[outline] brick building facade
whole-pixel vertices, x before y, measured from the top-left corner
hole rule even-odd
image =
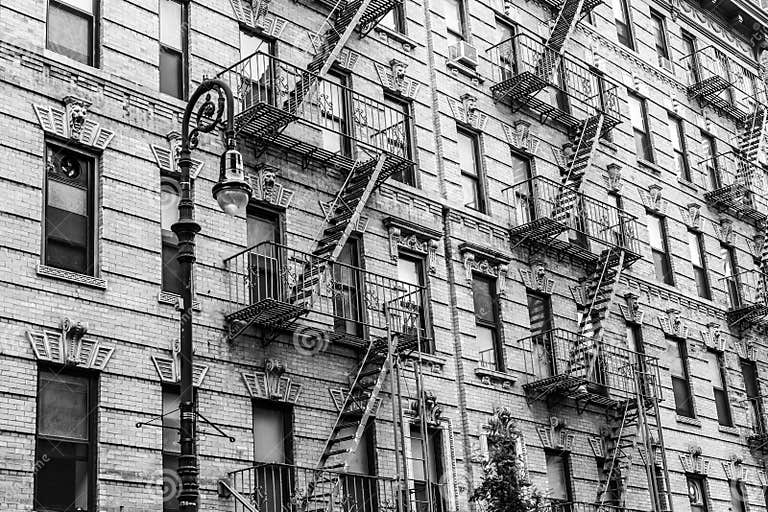
[[[172,428],[177,404],[179,314],[172,225],[179,186],[175,160],[184,100],[204,76],[221,76],[236,92],[241,148],[255,194],[247,211],[231,218],[220,211],[211,194],[222,149],[219,134],[201,135],[193,169],[198,235],[194,311],[201,510],[249,511],[242,497],[260,510],[276,511],[319,463],[333,471],[328,442],[363,369],[383,367],[368,351],[388,335],[418,332],[420,348],[398,351],[396,371],[377,373],[382,387],[361,440],[341,455],[348,471],[382,477],[354,477],[341,481],[347,508],[395,507],[399,475],[415,510],[466,511],[488,454],[488,421],[503,406],[517,418],[521,462],[532,482],[577,511],[607,510],[760,511],[768,507],[762,447],[768,438],[762,403],[766,349],[763,335],[766,196],[766,102],[760,60],[768,14],[749,0],[703,3],[621,0],[482,2],[467,0],[370,1],[356,32],[331,54],[344,15],[352,16],[359,3],[228,0],[28,0],[0,3],[0,122],[1,249],[0,510],[172,511],[176,445]],[[375,188],[352,190],[373,178]]]

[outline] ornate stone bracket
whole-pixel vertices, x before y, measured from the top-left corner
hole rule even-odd
[[[271,0],[230,0],[236,17],[240,23],[278,39],[287,24],[287,20],[277,17],[269,13],[269,9]]]
[[[508,144],[513,149],[527,153],[537,157],[541,144],[541,139],[534,133],[530,129],[531,123],[524,120],[520,120],[515,123],[513,127],[503,123],[501,126]]]
[[[162,356],[151,356],[152,360],[161,382],[175,384],[180,382],[181,378],[180,346],[178,341],[172,341],[171,346],[172,357]],[[208,366],[200,363],[193,363],[193,386],[200,387],[208,371]]]
[[[102,152],[108,146],[115,134],[114,132],[101,127],[100,123],[88,118],[91,102],[74,96],[67,96],[63,99],[64,107],[39,105],[33,105],[36,114],[41,127],[46,133],[76,142]]]
[[[765,233],[758,230],[751,239],[747,237],[746,243],[750,252],[754,259],[758,260],[762,260],[763,250],[766,240]]]
[[[511,256],[494,250],[484,248],[468,242],[464,242],[459,245],[458,249],[462,257],[465,270],[465,279],[468,284],[472,283],[473,272],[475,272],[496,278],[496,284],[495,291],[498,296],[504,296],[506,293],[506,281],[508,277],[508,265],[511,260]]]
[[[645,314],[638,300],[639,296],[631,292],[627,292],[624,296],[625,304],[618,304],[620,310],[626,322],[640,324],[642,325]]]
[[[61,323],[60,331],[44,330],[36,331],[29,328],[26,332],[35,356],[40,361],[48,361],[68,366],[75,366],[98,370],[104,370],[115,349],[103,346],[99,341],[85,337],[89,325],[78,322],[74,323],[68,318],[64,318]]]
[[[745,359],[749,361],[756,361],[762,358],[758,358],[758,348],[754,340],[750,339],[743,339],[734,343],[734,347],[739,357]]]
[[[550,277],[548,271],[543,263],[535,263],[530,269],[522,268],[518,269],[519,273],[524,284],[528,289],[547,294],[552,294],[554,290],[556,282],[553,278]]]
[[[488,117],[486,114],[478,110],[477,105],[477,98],[469,93],[465,93],[457,100],[448,97],[448,102],[454,119],[459,122],[472,127],[480,131],[484,130]]]
[[[621,194],[623,185],[622,174],[622,166],[616,163],[612,163],[607,166],[605,175],[604,176],[604,180],[609,191],[615,194]]]
[[[679,455],[684,472],[692,474],[708,475],[711,463],[709,459],[702,456],[702,449],[698,446],[690,446],[687,453]]]
[[[374,65],[378,75],[382,87],[388,90],[396,92],[407,98],[414,99],[420,89],[421,84],[417,81],[411,78],[406,75],[407,63],[401,61],[396,59],[391,59],[389,67],[377,62]]]
[[[638,188],[639,193],[642,203],[648,211],[659,214],[665,214],[669,203],[663,198],[662,191],[662,187],[654,184],[650,186],[647,191],[639,187]]]
[[[605,457],[607,453],[605,448],[604,437],[592,435],[587,438],[589,444],[591,448],[595,458],[601,459]]]
[[[576,435],[565,428],[565,422],[559,418],[552,416],[548,426],[540,426],[536,429],[541,441],[542,445],[545,449],[554,449],[569,452],[572,450],[573,445]]]
[[[665,335],[682,339],[687,339],[689,332],[689,328],[681,317],[680,310],[673,308],[671,308],[666,311],[666,315],[658,315],[659,324]]]
[[[719,241],[724,244],[731,245],[733,244],[733,224],[731,220],[726,218],[723,218],[718,222],[711,220],[712,226]]]
[[[170,175],[179,175],[178,162],[181,146],[181,136],[178,131],[172,130],[166,136],[168,144],[164,146],[160,145],[150,144],[150,148],[155,158],[156,163],[161,172]],[[193,180],[196,178],[204,166],[204,162],[198,159],[193,158],[190,170],[190,176]]]
[[[727,336],[721,329],[719,324],[715,322],[707,323],[707,330],[701,330],[701,335],[704,345],[709,349],[721,352],[725,351],[727,344]]]
[[[746,483],[749,475],[749,468],[745,465],[743,456],[735,454],[730,456],[729,460],[726,462],[722,462],[723,469],[728,480],[738,482]]]
[[[435,273],[437,268],[437,254],[438,242],[442,235],[440,231],[413,223],[404,219],[393,217],[388,217],[382,220],[388,231],[390,257],[395,262],[399,257],[399,249],[405,249],[425,256],[429,273]]]
[[[701,231],[702,227],[701,206],[696,203],[689,203],[686,207],[680,206],[681,217],[686,226],[690,229],[698,231]]]
[[[424,390],[422,400],[411,400],[409,404],[408,414],[419,419],[423,410],[427,424],[433,426],[439,425],[443,419],[443,408],[439,405],[436,394],[430,390]],[[423,408],[421,407],[421,403],[423,403]]]
[[[248,392],[251,398],[256,398],[286,402],[297,404],[301,389],[301,385],[294,383],[291,378],[285,375],[287,371],[285,366],[281,361],[273,359],[265,359],[263,369],[250,373],[241,372],[243,379]]]
[[[253,190],[253,199],[259,201],[283,208],[288,208],[296,191],[287,188],[278,181],[278,177],[279,169],[264,165],[258,168],[255,172],[249,175],[249,179]]]

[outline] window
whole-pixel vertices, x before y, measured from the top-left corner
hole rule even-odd
[[[611,486],[606,477],[608,472],[606,469],[607,463],[610,464],[610,459],[607,460],[602,457],[597,457],[595,458],[598,480],[598,489],[605,494],[601,501],[606,505],[609,506],[620,502],[615,489]]]
[[[38,379],[36,460],[44,462],[36,473],[35,486],[34,508],[54,511],[73,512],[78,509],[91,510],[95,463],[95,399],[93,382],[86,377],[70,374],[41,370]]]
[[[420,427],[411,425],[410,430],[410,440],[411,456],[410,461],[415,507],[415,512],[444,512],[444,498],[440,484],[444,473],[444,467],[442,455],[442,438],[440,429],[427,429],[427,440],[424,439]],[[430,499],[427,494],[428,487],[432,489],[431,498],[433,506],[430,511],[429,504]]]
[[[473,297],[476,322],[476,333],[481,366],[498,370],[504,370],[504,360],[500,344],[498,328],[497,306],[495,299],[495,285],[491,279],[476,274],[473,278]]]
[[[704,487],[704,479],[689,476],[687,478],[688,494],[691,508],[691,512],[708,512],[707,500]]]
[[[764,418],[762,402],[756,364],[751,361],[741,359],[740,364],[745,387],[748,404],[748,410],[750,425],[755,433],[761,434],[766,432]]]
[[[717,190],[723,186],[717,158],[717,149],[716,142],[714,137],[704,132],[701,132],[701,141],[702,163],[704,164],[710,185],[710,190]]]
[[[647,222],[656,278],[659,281],[670,285],[674,285],[673,275],[672,270],[665,226],[663,218],[653,215],[647,215]]]
[[[334,276],[334,324],[336,331],[359,337],[363,336],[363,323],[365,312],[362,302],[364,291],[363,275],[359,269],[360,263],[360,251],[358,241],[354,239],[349,239],[342,250],[333,268]]]
[[[249,108],[261,102],[275,104],[276,99],[272,92],[271,84],[275,81],[273,62],[269,57],[275,55],[274,43],[258,36],[240,31],[240,58],[249,60],[242,62],[242,74],[243,82],[240,93],[244,108]]]
[[[613,9],[618,40],[622,44],[633,50],[634,48],[634,43],[630,18],[628,0],[613,0]]]
[[[177,222],[179,214],[178,207],[180,196],[179,184],[177,180],[170,178],[163,178],[161,184],[161,227],[162,249],[162,291],[181,295],[184,285],[181,273],[181,268],[177,258],[178,244],[177,236],[171,229],[172,225]]]
[[[675,402],[676,414],[694,419],[695,415],[692,399],[687,355],[686,340],[671,340],[672,346],[669,350],[670,359],[669,364],[673,391]]]
[[[516,221],[516,225],[524,225],[535,220],[536,209],[534,203],[533,186],[530,159],[515,152],[511,152],[510,157],[510,164],[512,169],[511,178],[511,183],[514,187],[514,206]]]
[[[731,508],[731,512],[747,512],[744,485],[741,481],[733,480],[729,480],[729,484]]]
[[[46,48],[60,54],[64,55],[84,64],[95,66],[94,48],[95,42],[96,9],[95,0],[49,0],[48,7]]]
[[[185,7],[181,2],[174,0],[160,0],[160,33],[159,37],[160,47],[159,59],[160,69],[160,92],[179,98],[185,98],[186,70],[185,54],[186,36]]]
[[[449,45],[453,45],[464,39],[465,29],[465,25],[462,0],[441,0],[442,6],[442,12],[445,19]]]
[[[695,56],[697,45],[695,37],[687,32],[683,31],[682,36],[684,54],[683,59],[686,68],[687,84],[690,85],[700,82],[699,64],[696,54]]]
[[[280,267],[279,251],[277,246],[280,242],[280,229],[279,218],[276,214],[263,210],[250,207],[247,212],[247,244],[250,249],[249,256],[249,271],[252,275],[250,279],[251,287],[251,303],[255,304],[264,299],[271,299],[284,300],[281,294]]]
[[[711,299],[711,293],[706,263],[704,247],[702,234],[688,230],[688,242],[691,261],[693,268],[694,275],[698,296],[704,298]]]
[[[424,269],[424,259],[407,255],[401,253],[398,258],[398,280],[414,286],[407,290],[408,293],[415,291],[420,287],[425,286],[426,281]],[[411,295],[412,298],[407,300],[416,302],[419,316],[419,324],[421,343],[421,351],[427,353],[432,353],[433,349],[431,341],[432,335],[428,316],[429,312],[427,307],[422,303],[422,294]]]
[[[181,483],[177,474],[178,468],[178,459],[180,452],[179,438],[180,416],[179,410],[180,404],[180,396],[177,389],[163,388],[162,393],[162,452],[164,479],[163,498],[163,512],[175,512],[179,511],[178,494],[181,488]],[[174,478],[175,487],[169,482],[166,488],[166,478]]]
[[[459,129],[457,130],[458,142],[458,155],[461,173],[461,185],[462,189],[464,206],[481,212],[485,212],[485,204],[480,176],[480,161],[479,140],[477,134]]]
[[[676,172],[678,176],[687,181],[692,181],[691,171],[688,159],[687,149],[685,139],[685,133],[683,120],[671,114],[668,114],[668,124],[670,139],[672,143],[673,155],[675,162]]]
[[[291,407],[265,401],[255,401],[253,407],[254,463],[256,467],[255,486],[261,487],[254,495],[258,496],[255,503],[257,510],[265,512],[281,512],[290,504],[291,496],[291,474],[288,467],[274,464],[290,464],[292,460],[292,412]]]
[[[629,94],[628,98],[630,117],[633,130],[636,149],[636,154],[638,158],[649,162],[653,162],[653,150],[651,144],[647,114],[645,100],[633,94]]]
[[[348,121],[348,110],[349,106],[348,91],[345,87],[347,82],[346,78],[338,73],[331,72],[326,75],[325,93],[328,97],[326,103],[320,107],[320,122],[323,126],[322,131],[322,147],[327,151],[347,156],[351,155],[350,132]]]
[[[515,32],[516,34],[515,26],[508,23],[501,19],[497,18],[496,21],[498,38],[497,43],[498,63],[493,63],[499,65],[500,79],[501,82],[511,79],[517,74],[516,69],[516,61],[514,41]]]
[[[379,22],[379,25],[391,30],[397,33],[404,34],[406,33],[406,19],[404,5],[405,4],[397,2],[394,7],[385,14]]]
[[[531,340],[533,370],[537,377],[545,378],[553,376],[556,370],[552,342],[552,337],[550,332],[552,328],[552,310],[549,296],[532,293],[527,293],[527,300]]]
[[[741,307],[742,303],[742,299],[738,273],[737,270],[739,268],[735,249],[729,245],[721,243],[721,259],[723,263],[723,273],[729,298],[730,308],[735,309]]]
[[[378,489],[376,480],[357,475],[376,475],[375,461],[376,453],[375,430],[375,421],[368,422],[354,453],[353,453],[346,470],[348,474],[344,476],[342,481],[344,488],[345,510],[349,512],[378,512],[378,499],[377,495]]]
[[[571,493],[569,477],[569,466],[566,454],[560,453],[546,452],[546,465],[548,485],[550,490],[549,495],[554,502],[571,502]]]
[[[94,201],[95,197],[95,158],[71,150],[62,146],[48,144],[46,153],[45,210],[44,264],[80,274],[94,275],[95,243]]]
[[[657,12],[652,10],[650,14],[651,16],[652,31],[654,35],[656,52],[660,66],[668,69],[671,67],[669,51],[666,33],[666,25],[664,17]]]
[[[642,334],[642,327],[640,324],[632,323],[628,323],[626,327],[627,343],[629,350],[638,353],[643,354],[645,353],[644,342]]]
[[[382,132],[385,138],[382,142],[382,147],[393,153],[409,160],[412,160],[412,128],[410,122],[410,107],[409,103],[386,93],[384,99],[385,110],[384,115]],[[393,179],[412,186],[416,186],[414,165],[392,175]]]
[[[723,354],[708,350],[704,354],[704,358],[707,364],[707,375],[712,385],[716,407],[718,423],[723,426],[733,426],[732,416],[728,396]]]

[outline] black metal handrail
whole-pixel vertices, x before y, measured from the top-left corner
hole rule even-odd
[[[756,269],[751,269],[738,272],[718,279],[724,283],[729,297],[730,306],[732,310],[736,310],[757,305],[764,305],[768,304],[768,297],[766,294],[766,285],[768,282],[768,274]]]
[[[493,46],[487,50],[492,70],[492,79],[496,84],[512,79],[527,72],[546,81],[548,85],[576,100],[589,116],[601,112],[619,122],[622,118],[617,85],[606,80],[601,76],[593,72],[585,65],[567,56],[562,56],[539,40],[525,33],[521,32],[504,41]],[[552,67],[558,60],[559,65]]]
[[[639,393],[648,399],[661,399],[660,378],[657,358],[624,348],[597,342],[592,339],[564,329],[554,329],[519,340],[524,351],[525,369],[529,384],[561,377],[577,379],[610,396],[621,399],[630,399]]]
[[[395,108],[379,100],[372,98],[334,81],[327,79],[261,51],[257,51],[234,64],[217,75],[230,84],[237,98],[236,117],[246,115],[260,105],[267,105],[327,131],[333,132],[354,141],[365,149],[380,150],[406,159],[410,158],[408,130],[411,125],[411,116],[403,109]]]
[[[623,248],[636,254],[640,253],[638,237],[639,225],[636,217],[616,207],[593,198],[572,188],[542,176],[538,176],[503,189],[509,210],[511,227],[523,226],[545,219],[561,224],[564,228],[573,230],[605,246]]]

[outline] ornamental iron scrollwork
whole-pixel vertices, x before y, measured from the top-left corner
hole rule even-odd
[[[200,133],[209,133],[215,130],[221,121],[225,111],[225,95],[220,85],[213,83],[210,91],[206,93],[204,99],[194,114],[194,126],[189,135],[189,148],[193,150],[198,146]],[[215,101],[212,97],[211,91],[215,92],[217,97]]]

